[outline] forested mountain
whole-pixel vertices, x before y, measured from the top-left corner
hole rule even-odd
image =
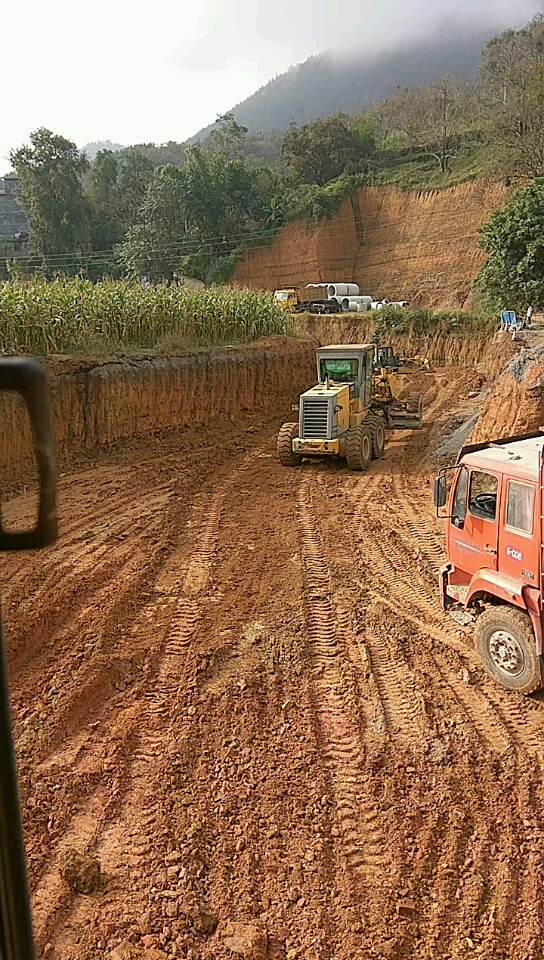
[[[428,82],[444,72],[453,72],[464,78],[474,77],[482,49],[493,31],[473,29],[469,32],[456,32],[451,26],[421,40],[403,43],[393,50],[374,53],[367,48],[356,54],[335,55],[327,53],[312,57],[271,81],[246,100],[232,109],[237,121],[247,127],[250,132],[278,130],[286,130],[292,122],[300,124],[339,112],[358,113],[391,95],[398,85],[417,86]],[[202,140],[212,128],[207,128],[199,133],[195,139]]]
[[[120,144],[111,142],[109,139],[104,141],[92,142],[88,143],[82,148],[89,160],[93,161],[98,153],[103,150],[109,150],[113,152],[117,152],[123,150],[124,146]]]

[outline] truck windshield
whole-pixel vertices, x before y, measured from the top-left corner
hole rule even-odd
[[[358,380],[359,366],[359,361],[354,357],[349,359],[321,359],[320,364],[320,379],[322,383],[328,378],[336,382],[355,382]]]

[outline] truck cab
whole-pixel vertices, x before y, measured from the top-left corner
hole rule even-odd
[[[435,505],[438,511],[445,508],[445,544],[447,561],[440,571],[440,592],[442,606],[464,625],[474,624],[476,648],[488,672],[506,688],[526,693],[541,688],[543,679],[542,666],[543,641],[542,618],[542,500],[544,433],[540,432],[464,447],[454,468],[450,471],[442,471],[435,484]]]
[[[292,309],[296,308],[299,302],[299,296],[295,288],[288,288],[281,290],[276,290],[274,293],[274,301],[282,305],[287,309]]]

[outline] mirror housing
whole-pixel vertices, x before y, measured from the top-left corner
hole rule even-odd
[[[443,473],[436,478],[434,485],[434,493],[433,497],[434,505],[437,510],[445,506],[447,499],[447,489],[446,478]]]

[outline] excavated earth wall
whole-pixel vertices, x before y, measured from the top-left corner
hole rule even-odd
[[[180,356],[92,363],[50,361],[48,369],[60,469],[97,457],[121,444],[161,437],[180,430],[190,434],[189,441],[197,447],[199,440],[198,428],[241,418],[256,420],[287,417],[296,397],[315,382],[315,346],[320,343],[369,341],[371,331],[360,324],[333,318],[310,318],[307,324],[301,323],[301,339],[273,337],[251,345]],[[474,367],[487,377],[498,377],[513,353],[509,338],[465,340],[438,336],[421,339],[400,336],[391,340],[396,350],[407,355],[424,355],[438,365]],[[33,445],[28,418],[18,398],[0,396],[0,470],[4,481],[17,483],[35,476]]]
[[[544,425],[544,346],[538,346],[532,349],[524,349],[510,363],[491,391],[471,437],[472,442],[481,442],[538,430]]]
[[[48,366],[54,420],[60,467],[67,466],[82,455],[92,456],[121,442],[166,434],[171,431],[252,415],[265,418],[283,414],[293,399],[315,379],[315,342],[273,336],[250,345],[184,356],[101,363],[51,362]],[[18,481],[34,474],[33,445],[29,421],[19,400],[5,395],[0,398],[1,473],[4,480]]]
[[[517,352],[518,348],[509,337],[499,333],[492,338],[461,338],[437,333],[426,336],[416,336],[412,334],[389,336],[385,342],[392,345],[398,355],[427,357],[435,366],[451,366],[474,367],[485,376],[494,378],[502,374],[507,363]],[[303,315],[298,320],[298,334],[314,339],[322,344],[343,343],[358,343],[373,342],[373,328],[371,322],[351,319],[338,316],[319,316]]]
[[[299,221],[287,224],[269,246],[246,250],[236,269],[233,279],[234,284],[273,290],[291,285],[322,281],[355,280],[361,287],[362,293],[390,299],[407,299],[416,304],[438,307],[469,307],[472,284],[482,262],[483,254],[478,243],[478,229],[494,211],[508,202],[509,190],[502,184],[477,180],[440,191],[404,191],[394,187],[362,187],[345,201],[336,215],[317,225]]]

